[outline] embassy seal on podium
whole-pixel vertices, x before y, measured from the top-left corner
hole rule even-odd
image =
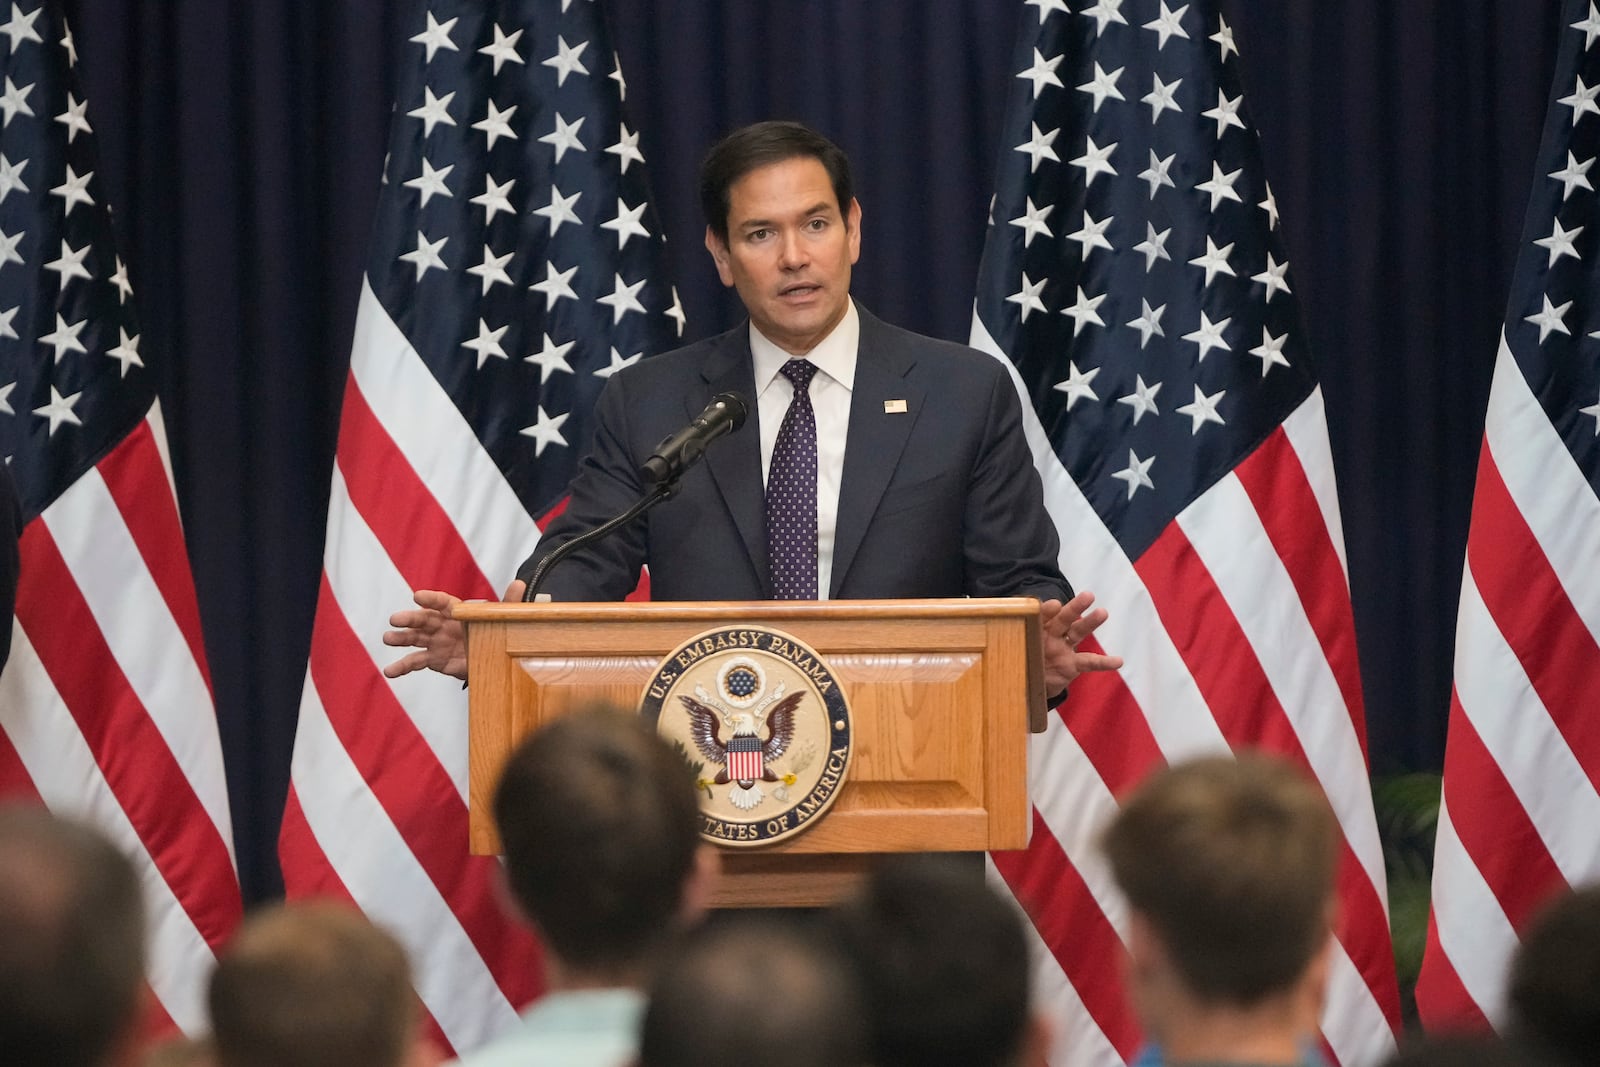
[[[848,773],[852,752],[851,717],[839,683],[821,656],[790,634],[761,626],[743,625],[708,630],[686,641],[660,661],[641,699],[641,714],[682,753],[700,792],[703,837],[717,844],[736,847],[760,846],[783,840],[810,828],[830,807]]]

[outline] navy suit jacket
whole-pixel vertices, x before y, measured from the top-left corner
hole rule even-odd
[[[1019,595],[1065,599],[1072,593],[1058,566],[1059,543],[1025,439],[1019,399],[1007,372],[996,359],[959,345],[930,339],[886,324],[858,307],[860,336],[839,499],[830,596],[834,598],[902,598]],[[701,412],[714,394],[731,390],[750,400],[751,416],[743,428],[710,444],[701,463],[684,474],[679,492],[634,523],[555,565],[542,588],[558,601],[614,601],[633,591],[641,565],[649,565],[653,600],[760,600],[772,597],[749,327],[746,323],[729,332],[627,367],[611,378],[597,402],[593,442],[572,484],[568,508],[549,526],[522,574],[552,548],[626,510],[646,489],[637,470],[660,442]]]

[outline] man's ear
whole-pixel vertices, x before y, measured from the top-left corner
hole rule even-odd
[[[860,252],[862,211],[858,199],[852,198],[845,220],[850,242],[850,256],[852,264],[858,261]]]
[[[511,886],[505,863],[501,860],[495,863],[491,880],[495,901],[502,913],[514,922],[530,929],[535,928],[532,919],[518,901]]]
[[[1165,946],[1154,927],[1145,916],[1136,911],[1129,911],[1127,949],[1121,958],[1121,969],[1125,996],[1136,1017],[1148,1036],[1159,1041],[1162,1026],[1163,1002],[1169,998],[1172,973]]]
[[[1051,1045],[1055,1037],[1055,1026],[1047,1016],[1038,1012],[1032,1012],[1029,1017],[1026,1024],[1017,1062],[1024,1067],[1048,1063]]]
[[[1131,912],[1128,921],[1129,928],[1127,950],[1122,959],[1124,982],[1131,984],[1147,976],[1150,969],[1165,959],[1164,947],[1149,920],[1137,912]]]
[[[1308,963],[1298,986],[1301,997],[1301,1009],[1305,1015],[1304,1024],[1308,1033],[1314,1033],[1326,1002],[1331,970],[1335,936],[1330,926],[1325,938]],[[1333,908],[1330,907],[1330,921],[1333,917]]]
[[[734,283],[730,261],[730,255],[727,242],[718,236],[712,227],[708,224],[705,235],[705,247],[712,257],[722,283],[727,287],[732,287]]]
[[[406,1053],[402,1063],[403,1067],[440,1067],[451,1059],[424,1029],[419,1021],[414,1021],[407,1045]]]

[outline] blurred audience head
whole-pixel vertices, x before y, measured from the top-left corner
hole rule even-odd
[[[588,984],[641,985],[659,948],[704,908],[716,858],[700,841],[698,800],[688,764],[636,715],[602,708],[565,715],[536,731],[513,752],[504,768],[493,805],[505,859],[505,873],[516,906],[537,931],[555,960],[546,960],[555,985],[580,974]]]
[[[0,806],[0,1059],[10,1067],[97,1067],[126,1052],[137,1026],[144,970],[144,917],[139,882],[131,862],[98,832],[37,807]]]
[[[1383,1063],[1381,1067],[1552,1067],[1545,1061],[1531,1058],[1517,1048],[1493,1037],[1481,1036],[1444,1036],[1407,1042],[1402,1048]]]
[[[405,949],[392,937],[350,907],[330,902],[277,905],[249,917],[221,955],[209,986],[209,1001],[215,1062],[220,1067],[399,1067],[432,1062],[432,1049],[420,1036],[418,1013]]]
[[[1030,1012],[1028,952],[1021,919],[1016,910],[987,887],[978,873],[934,856],[918,856],[893,859],[879,867],[855,896],[845,901],[833,914],[841,945],[856,972],[872,1024],[872,1062],[878,1067],[997,1067],[1041,1060],[1048,1034]]]
[[[798,927],[793,921],[767,916],[736,916],[698,930],[665,961],[652,986],[640,1043],[639,1067],[862,1067],[869,1063],[868,1027],[861,997],[846,963],[821,927]]]
[[[1234,1016],[1243,1028],[1314,1035],[1324,991],[1340,842],[1338,823],[1321,793],[1298,769],[1259,754],[1196,759],[1155,773],[1128,797],[1104,834],[1103,844],[1115,878],[1131,906],[1127,989],[1147,1030],[1163,1044],[1179,1040],[1166,1030]]]
[[[1512,1032],[1530,1048],[1562,1064],[1600,1064],[1600,885],[1592,885],[1560,896],[1545,908],[1527,928],[1511,964],[1509,996]]]

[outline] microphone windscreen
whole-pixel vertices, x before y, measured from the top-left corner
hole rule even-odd
[[[727,410],[727,417],[730,423],[730,431],[739,429],[744,423],[748,415],[748,403],[739,393],[729,391],[717,394],[712,399],[712,404],[722,404]]]

